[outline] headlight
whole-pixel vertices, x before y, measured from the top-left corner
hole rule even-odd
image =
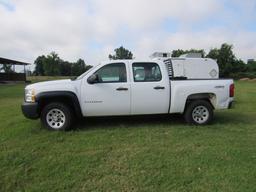
[[[30,103],[35,102],[35,91],[32,89],[25,89],[25,102],[32,102]]]

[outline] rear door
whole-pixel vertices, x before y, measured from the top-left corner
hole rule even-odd
[[[131,79],[131,114],[159,114],[168,113],[170,97],[170,90],[168,74],[166,69],[164,65],[159,65],[158,63],[150,62],[132,62],[130,68],[132,76]]]

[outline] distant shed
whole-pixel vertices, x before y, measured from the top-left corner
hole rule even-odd
[[[9,59],[0,57],[0,65],[11,65],[12,67],[12,72],[7,73],[5,72],[0,72],[0,82],[19,81],[25,81],[26,83],[26,69],[25,67],[31,64],[23,62]],[[22,74],[22,72],[16,73],[15,70],[15,65],[24,66],[24,70]]]

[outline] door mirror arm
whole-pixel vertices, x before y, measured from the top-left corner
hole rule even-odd
[[[94,74],[90,76],[89,77],[87,80],[88,83],[90,84],[94,84],[99,82],[99,78],[97,74]]]

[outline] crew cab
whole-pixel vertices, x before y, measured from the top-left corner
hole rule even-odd
[[[208,62],[213,63],[214,69],[209,68],[208,72],[204,71],[210,78],[203,77],[195,78],[197,73],[204,66],[202,65],[197,69],[195,64],[190,71],[186,68],[184,62],[182,71],[179,63],[183,60],[179,58],[169,58],[171,59],[129,60],[114,60],[101,63],[73,80],[61,80],[42,82],[29,85],[25,87],[25,100],[22,106],[22,110],[25,117],[32,119],[40,118],[43,125],[50,130],[67,130],[72,127],[72,123],[76,118],[98,116],[119,116],[136,115],[159,114],[171,114],[176,113],[183,114],[186,122],[193,124],[201,125],[208,124],[213,119],[213,110],[230,108],[234,97],[234,84],[232,79],[222,79],[216,78],[218,75],[218,68],[216,68],[215,61],[211,59],[200,58],[191,58],[191,63],[197,63]]]

